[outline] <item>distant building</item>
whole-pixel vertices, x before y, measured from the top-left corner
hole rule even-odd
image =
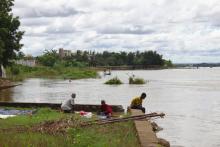
[[[32,59],[33,60],[26,60],[22,59],[20,60],[16,60],[15,63],[18,64],[31,67],[35,67],[36,65],[36,60]]]
[[[71,54],[71,50],[65,50],[62,48],[60,48],[59,51],[59,57],[62,58],[66,57],[71,56],[72,52]]]

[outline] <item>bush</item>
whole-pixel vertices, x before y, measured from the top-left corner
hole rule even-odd
[[[140,78],[129,77],[129,84],[145,84],[145,83],[144,79]]]
[[[11,70],[12,75],[17,75],[21,72],[20,71],[19,67],[13,65],[10,70]]]
[[[120,79],[119,80],[116,76],[115,78],[111,79],[104,83],[107,84],[112,85],[116,85],[123,84]]]

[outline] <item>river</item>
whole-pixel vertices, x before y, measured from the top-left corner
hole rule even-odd
[[[60,103],[65,99],[69,98],[72,92],[75,92],[77,96],[76,103],[89,104],[99,104],[102,99],[105,99],[108,104],[121,104],[126,109],[132,98],[139,95],[143,92],[147,92],[147,97],[145,100],[143,105],[147,108],[147,112],[164,112],[167,116],[163,119],[158,119],[156,120],[160,126],[165,129],[157,134],[157,135],[170,141],[171,145],[177,147],[220,147],[220,68],[200,68],[198,69],[176,69],[156,70],[112,71],[112,76],[104,76],[100,72],[101,78],[97,79],[69,80],[32,79],[24,80],[21,86],[16,87],[6,90],[0,91],[0,101],[33,102],[43,102]],[[144,85],[128,85],[128,76],[133,74],[137,77],[144,78],[148,83]],[[112,86],[103,84],[106,80],[116,76],[124,82],[124,84],[116,86]]]

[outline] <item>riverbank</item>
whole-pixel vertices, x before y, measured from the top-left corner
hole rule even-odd
[[[13,83],[9,80],[2,78],[0,78],[0,87],[8,86],[12,84]]]
[[[7,75],[8,79],[12,80],[13,81],[20,81],[27,78],[47,78],[66,79],[77,79],[92,78],[96,78],[98,74],[96,70],[91,69],[87,68],[82,68],[64,67],[46,67],[44,66],[30,67],[19,65],[13,65],[12,67],[8,67],[6,70]]]
[[[136,136],[137,135],[132,121],[126,122],[103,125],[94,125],[86,127],[79,127],[82,123],[96,119],[96,116],[90,119],[82,117],[78,114],[66,114],[59,111],[46,108],[39,108],[34,114],[30,115],[22,115],[10,118],[4,120],[0,118],[0,127],[1,125],[0,134],[0,139],[1,145],[6,146],[74,146],[78,147],[85,146],[117,146],[136,147],[140,147],[139,141]]]
[[[0,90],[1,90],[13,87],[20,85],[21,84],[16,84],[7,79],[1,78],[0,79]]]

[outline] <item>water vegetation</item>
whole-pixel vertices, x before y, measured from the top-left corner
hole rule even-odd
[[[4,120],[0,118],[0,141],[2,146],[50,146],[65,146],[69,147],[74,146],[78,147],[85,146],[89,146],[93,147],[100,146],[118,146],[139,147],[140,145],[136,136],[137,136],[134,126],[133,122],[125,122],[105,125],[101,125],[97,126],[95,125],[81,128],[79,124],[86,121],[90,121],[92,119],[83,118],[76,114],[65,114],[61,112],[47,108],[39,108],[35,114],[31,115],[22,115],[10,118]],[[62,124],[58,123],[64,121],[62,120],[74,121],[74,126],[62,128]]]
[[[117,77],[115,77],[105,82],[105,84],[114,85],[118,85],[123,84],[121,80]]]
[[[129,84],[145,84],[146,83],[144,79],[141,78],[129,77]]]
[[[41,66],[31,67],[19,65],[14,65],[16,64],[9,66],[6,69],[7,77],[12,80],[15,81],[24,80],[22,79],[29,78],[54,78],[71,79],[75,79],[92,78],[96,78],[98,74],[97,73],[95,70],[87,69],[89,68],[71,67],[65,67],[59,66],[51,67]]]

